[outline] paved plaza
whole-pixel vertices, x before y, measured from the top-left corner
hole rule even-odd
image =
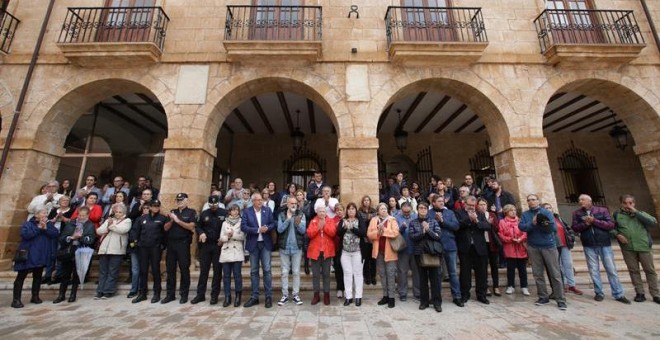
[[[140,338],[173,339],[178,338],[269,339],[293,338],[326,339],[537,339],[576,339],[580,338],[651,339],[660,337],[659,315],[660,305],[650,302],[624,305],[609,298],[600,303],[594,302],[590,291],[583,296],[569,295],[567,312],[558,310],[554,304],[538,307],[533,304],[535,297],[509,296],[493,297],[489,306],[473,300],[464,308],[454,306],[444,293],[443,313],[436,313],[432,307],[421,312],[416,301],[398,302],[396,308],[390,309],[376,305],[378,291],[368,291],[361,307],[343,307],[339,299],[333,298],[330,306],[310,306],[310,292],[303,292],[305,304],[301,306],[289,305],[264,309],[262,296],[260,306],[251,308],[234,307],[209,306],[208,300],[197,305],[181,305],[176,301],[166,305],[152,304],[147,301],[134,305],[122,295],[104,301],[92,299],[93,291],[91,285],[80,293],[78,302],[53,305],[55,291],[49,290],[42,293],[43,305],[29,304],[29,290],[24,291],[23,300],[25,308],[16,310],[9,307],[11,300],[11,291],[0,291],[0,339],[53,338],[57,339]]]

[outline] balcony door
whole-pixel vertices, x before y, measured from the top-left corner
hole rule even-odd
[[[150,36],[152,21],[154,13],[155,0],[107,0],[105,8],[102,12],[103,24],[99,28],[97,32],[97,41],[108,42],[144,42],[150,40]]]
[[[401,4],[404,8],[402,12],[402,19],[404,38],[407,41],[456,41],[456,33],[453,24],[452,14],[449,8],[451,5],[451,0],[401,0]]]
[[[598,20],[589,10],[594,9],[590,0],[547,0],[547,9],[554,10],[558,10],[555,12],[551,12],[549,17],[552,27],[553,37],[556,43],[583,44],[591,44],[604,42],[603,36],[598,28]]]
[[[253,0],[253,6],[251,14],[254,23],[250,33],[250,40],[301,40],[303,35],[304,9],[303,11],[304,0]]]

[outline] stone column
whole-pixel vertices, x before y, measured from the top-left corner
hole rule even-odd
[[[339,182],[341,193],[341,198],[342,204],[346,204],[350,202],[355,202],[359,207],[362,196],[367,195],[371,197],[374,204],[378,202],[378,163],[377,159],[378,141],[377,137],[343,137],[338,140],[339,164]]]
[[[59,155],[55,155],[41,151],[25,148],[12,148],[8,156],[7,164],[0,181],[0,224],[0,270],[10,270],[14,254],[20,241],[20,227],[27,217],[27,207],[33,197],[37,195],[39,188],[48,181],[55,179],[58,170],[60,159]]]
[[[534,138],[511,138],[505,146],[497,149],[491,147],[491,154],[494,158],[497,176],[504,189],[513,193],[522,208],[527,210],[526,196],[532,193],[537,194],[543,202],[551,203],[555,207],[557,206],[556,199],[547,153],[547,140],[543,137],[538,137]]]
[[[655,217],[660,216],[660,147],[656,146],[638,145],[634,147],[634,152],[638,155],[647,183],[653,202],[655,208],[655,212],[648,212],[652,214],[655,213]],[[657,228],[651,228],[651,232],[655,239],[656,238],[660,237],[660,230]]]
[[[196,210],[199,215],[204,203],[208,198],[212,175],[212,171],[215,154],[215,150],[211,151],[203,148],[198,148],[180,147],[172,140],[165,140],[163,171],[160,192],[160,199],[162,203],[161,212],[165,214],[171,210],[176,208],[175,199],[176,195],[181,192],[187,193],[189,197],[189,207]],[[195,236],[191,249],[192,257],[191,266],[191,270],[195,269],[196,240]]]

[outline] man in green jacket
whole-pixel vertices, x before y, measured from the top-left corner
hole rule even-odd
[[[636,292],[636,296],[633,301],[640,302],[645,301],[644,289],[639,266],[640,262],[645,273],[649,287],[649,291],[653,298],[653,301],[660,304],[660,292],[658,288],[658,279],[654,266],[653,253],[651,247],[651,237],[649,231],[650,228],[657,225],[657,219],[645,212],[635,209],[635,198],[631,195],[621,195],[620,201],[622,207],[613,214],[616,225],[616,227],[612,232],[619,242],[623,256]]]

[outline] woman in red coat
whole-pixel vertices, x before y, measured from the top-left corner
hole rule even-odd
[[[307,254],[312,263],[313,284],[314,294],[311,304],[314,305],[318,304],[320,300],[320,278],[323,278],[324,305],[330,305],[330,266],[335,255],[335,245],[336,225],[334,219],[327,217],[325,206],[321,206],[316,209],[317,216],[312,219],[306,231],[307,235],[310,239]]]
[[[524,296],[529,296],[527,277],[527,270],[526,270],[528,254],[525,245],[527,238],[527,232],[522,232],[519,228],[519,219],[514,205],[508,204],[503,207],[503,212],[505,216],[499,223],[499,229],[498,233],[503,245],[503,250],[507,263],[507,285],[506,294],[512,294],[514,291],[515,270],[518,269],[520,284]]]

